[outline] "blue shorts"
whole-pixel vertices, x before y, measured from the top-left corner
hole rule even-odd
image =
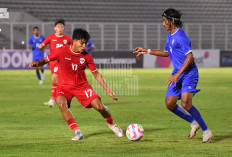
[[[33,61],[39,61],[40,59],[44,59],[44,55],[33,55]]]
[[[198,82],[199,77],[198,72],[197,70],[193,70],[195,71],[190,71],[182,73],[176,83],[176,87],[174,82],[171,87],[170,84],[167,89],[166,97],[171,96],[177,96],[179,100],[180,98],[181,100],[181,94],[184,93],[194,93],[194,96],[198,91],[199,93],[200,89],[196,89]]]

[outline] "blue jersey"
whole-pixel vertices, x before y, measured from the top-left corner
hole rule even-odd
[[[32,47],[33,59],[33,61],[38,61],[36,60],[43,59],[44,57],[44,53],[38,48],[41,43],[45,40],[45,37],[42,35],[38,36],[40,37],[34,37],[36,36],[32,35],[29,40],[29,45],[33,46]]]
[[[87,50],[87,48],[91,48],[95,46],[94,45],[91,40],[88,40],[88,42],[86,46],[86,50],[91,56],[92,54],[91,50]]]
[[[188,53],[192,52],[191,47],[191,42],[188,37],[183,30],[179,29],[174,33],[172,34],[170,33],[168,34],[165,49],[166,52],[169,53],[169,56],[174,67],[174,69],[172,73],[172,75],[176,73],[177,73],[182,66],[186,59]],[[168,87],[166,95],[166,97],[171,96],[177,96],[180,100],[182,92],[183,93],[190,92],[190,93],[194,93],[194,94],[200,91],[199,89],[196,89],[198,82],[199,76],[197,67],[194,61],[188,66],[188,67],[180,76],[177,81],[175,87],[175,83]]]
[[[165,51],[169,53],[169,56],[174,67],[173,73],[176,73],[182,66],[187,56],[186,55],[191,52],[192,52],[191,47],[191,42],[185,32],[179,28],[176,32],[172,34],[170,33],[168,34],[165,49]],[[193,61],[185,71],[197,70],[197,68],[195,62]]]

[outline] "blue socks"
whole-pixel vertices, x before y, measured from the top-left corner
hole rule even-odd
[[[41,72],[44,73],[44,69],[41,69]]]
[[[36,73],[39,80],[41,80],[41,76],[40,75],[39,70],[36,70]]]
[[[195,106],[191,106],[193,107],[189,110],[188,111],[197,122],[199,124],[203,131],[209,130],[208,129],[200,113],[196,107]]]
[[[185,109],[178,105],[176,105],[172,111],[173,113],[185,120],[191,123],[195,120],[194,119]]]

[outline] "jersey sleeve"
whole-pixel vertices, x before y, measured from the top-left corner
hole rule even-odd
[[[59,60],[60,55],[62,51],[62,47],[60,48],[58,48],[55,53],[50,53],[47,57],[48,61],[51,62],[49,61]]]
[[[180,40],[180,44],[181,46],[182,52],[186,55],[191,52],[192,52],[191,47],[191,42],[187,35],[185,33]]]
[[[45,46],[50,43],[50,38],[51,40],[50,36],[51,35],[47,36],[47,38],[41,43]]]
[[[91,55],[89,54],[88,53],[87,65],[91,72],[92,71],[93,72],[97,70],[97,68],[95,64]]]
[[[31,36],[28,42],[29,45],[32,45],[34,43],[32,42],[33,40]]]
[[[166,43],[164,51],[167,52],[168,52],[168,45],[169,33],[166,40]]]

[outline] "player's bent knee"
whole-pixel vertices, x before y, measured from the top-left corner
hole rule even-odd
[[[165,103],[167,108],[170,110],[174,110],[173,109],[175,106],[175,102],[174,104],[171,100],[167,99],[166,99]]]
[[[185,110],[189,110],[192,106],[191,102],[190,104],[189,101],[181,101],[181,105]]]

